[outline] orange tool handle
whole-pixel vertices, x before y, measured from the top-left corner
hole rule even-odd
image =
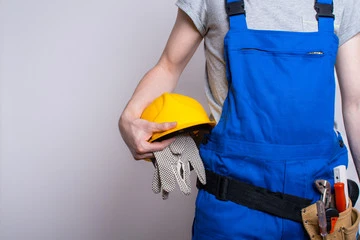
[[[333,233],[335,229],[335,225],[337,221],[338,217],[331,217],[331,228],[330,233]]]
[[[346,202],[344,188],[344,183],[340,182],[338,182],[334,184],[335,195],[335,199],[336,207],[339,212],[342,212],[346,210]]]

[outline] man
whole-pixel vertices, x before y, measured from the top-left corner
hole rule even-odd
[[[210,173],[235,179],[272,191],[315,200],[319,195],[312,187],[313,181],[318,178],[331,180],[332,168],[338,165],[347,164],[347,152],[341,143],[341,136],[332,130],[333,118],[333,65],[336,57],[336,69],[342,97],[344,121],[351,151],[358,175],[360,174],[360,26],[359,0],[333,1],[334,10],[330,9],[331,2],[321,0],[317,16],[313,1],[245,1],[245,15],[241,4],[228,1],[228,15],[222,1],[197,1],[179,0],[177,4],[179,8],[177,19],[159,62],[143,77],[119,120],[120,131],[135,159],[153,158],[153,152],[165,149],[174,139],[150,143],[146,142],[153,133],[175,128],[176,123],[157,124],[140,119],[141,113],[150,102],[164,92],[173,91],[183,70],[203,39],[205,44],[207,79],[206,91],[212,114],[218,124],[209,137],[210,143],[201,145],[200,152],[206,168]],[[261,211],[250,209],[231,201],[223,201],[207,191],[200,190],[197,201],[193,239],[307,239],[300,222],[266,214]]]

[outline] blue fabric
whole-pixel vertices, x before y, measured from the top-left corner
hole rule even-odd
[[[340,165],[347,165],[348,159],[346,147],[340,146],[341,136],[333,130],[335,86],[334,67],[339,41],[334,33],[333,18],[319,18],[319,31],[310,33],[258,30],[247,29],[245,15],[236,15],[229,18],[230,28],[224,40],[225,54],[229,91],[223,107],[221,119],[208,138],[208,143],[200,145],[200,153],[206,168],[214,172],[250,183],[267,189],[312,199],[314,202],[321,197],[312,183],[317,179],[325,179],[333,183],[333,167]],[[200,190],[196,202],[196,211],[193,229],[193,240],[272,239],[308,239],[302,225],[293,221],[280,218],[227,201],[219,201],[212,195],[202,190]],[[323,0],[322,3],[329,3],[329,0]]]

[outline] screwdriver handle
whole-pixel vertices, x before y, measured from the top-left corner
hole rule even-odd
[[[335,196],[335,201],[336,207],[339,212],[342,212],[346,210],[346,201],[344,189],[344,183],[342,182],[338,182],[334,184]]]

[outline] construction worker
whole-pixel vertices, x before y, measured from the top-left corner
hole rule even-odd
[[[347,165],[348,155],[340,134],[334,130],[334,99],[335,89],[334,68],[335,64],[341,93],[343,117],[349,144],[358,175],[360,174],[360,0],[332,0],[280,1],[262,1],[258,0],[232,1],[177,0],[179,9],[175,24],[159,62],[142,78],[119,120],[119,129],[135,160],[154,158],[153,152],[160,151],[173,142],[173,138],[157,142],[148,142],[153,133],[165,131],[176,127],[176,122],[154,123],[139,118],[143,111],[153,100],[165,92],[173,91],[182,72],[203,39],[205,47],[207,82],[206,91],[211,113],[217,124],[200,147],[200,153],[206,169],[208,184],[219,178],[222,188],[213,192],[204,186],[198,193],[192,240],[205,239],[309,239],[294,209],[280,208],[295,203],[303,204],[303,200],[317,201],[320,195],[313,186],[314,180],[321,178],[333,183],[332,169],[339,165]],[[239,189],[249,194],[237,201],[227,199],[226,192],[233,180],[250,185],[250,191]],[[285,203],[275,204],[270,199],[279,193],[282,199],[291,199]],[[252,196],[251,191],[263,193],[264,199]],[[261,205],[257,210],[252,204]]]

